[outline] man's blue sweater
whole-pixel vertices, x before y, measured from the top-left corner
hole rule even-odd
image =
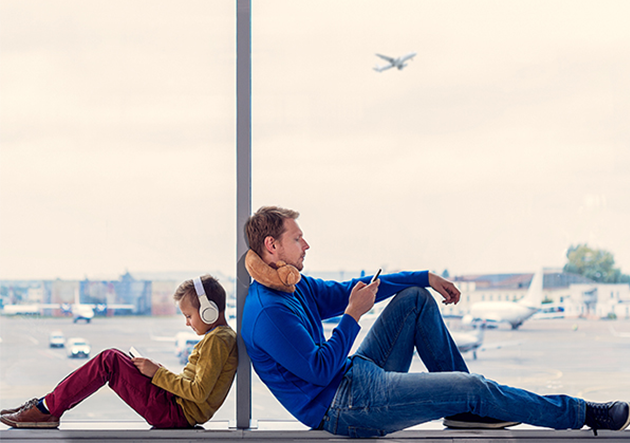
[[[287,293],[269,288],[255,281],[250,286],[244,309],[241,333],[254,368],[261,379],[285,408],[301,422],[310,427],[318,427],[349,365],[349,354],[360,328],[351,316],[344,314],[329,340],[325,340],[321,320],[341,315],[345,311],[352,288],[360,281],[369,284],[370,276],[345,282],[326,281],[302,275],[294,293]],[[381,301],[411,286],[428,287],[428,271],[416,272],[404,272],[381,276],[376,301]]]

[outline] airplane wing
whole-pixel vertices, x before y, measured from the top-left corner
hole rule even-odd
[[[394,64],[395,62],[395,58],[394,58],[379,54],[374,54],[377,56],[387,61],[391,64]]]
[[[407,55],[406,55],[402,57],[400,61],[402,62],[413,59],[413,58],[416,54],[417,53],[412,53]]]
[[[390,64],[390,65],[379,67],[381,66],[377,66],[373,68],[374,70],[378,72],[382,72],[383,71],[391,68],[395,66],[393,65]]]

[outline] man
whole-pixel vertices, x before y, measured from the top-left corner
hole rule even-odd
[[[580,428],[586,424],[593,429],[624,429],[630,423],[629,406],[624,402],[597,404],[564,395],[541,395],[502,385],[475,374],[471,374],[444,324],[435,299],[425,288],[430,286],[442,296],[446,304],[459,302],[460,292],[452,283],[430,272],[402,272],[383,276],[370,284],[368,277],[345,282],[324,281],[300,274],[309,247],[296,221],[299,214],[291,210],[275,207],[262,207],[247,221],[246,228],[250,249],[246,257],[246,266],[253,279],[244,308],[242,335],[257,374],[287,410],[303,423],[311,427],[353,437],[379,436],[420,423],[445,417],[445,425],[453,427],[506,427],[520,422],[559,429]],[[355,354],[348,356],[360,328],[357,322],[376,302],[396,295],[380,316]],[[322,319],[343,315],[330,340],[324,340]],[[415,348],[429,371],[425,373],[408,373]]]

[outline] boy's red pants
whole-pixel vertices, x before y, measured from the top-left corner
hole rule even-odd
[[[122,399],[151,425],[156,428],[185,428],[190,427],[181,407],[177,404],[175,395],[163,389],[152,384],[150,378],[141,374],[128,356],[119,350],[109,349],[102,352],[66,377],[54,390],[45,397],[48,408],[53,415],[60,417],[67,410],[73,407],[92,394],[109,381],[109,387],[117,393]]]

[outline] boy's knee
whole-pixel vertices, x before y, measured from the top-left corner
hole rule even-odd
[[[114,348],[110,348],[102,351],[95,357],[108,362],[113,362],[117,360],[124,359],[129,359],[129,357],[120,350]]]

